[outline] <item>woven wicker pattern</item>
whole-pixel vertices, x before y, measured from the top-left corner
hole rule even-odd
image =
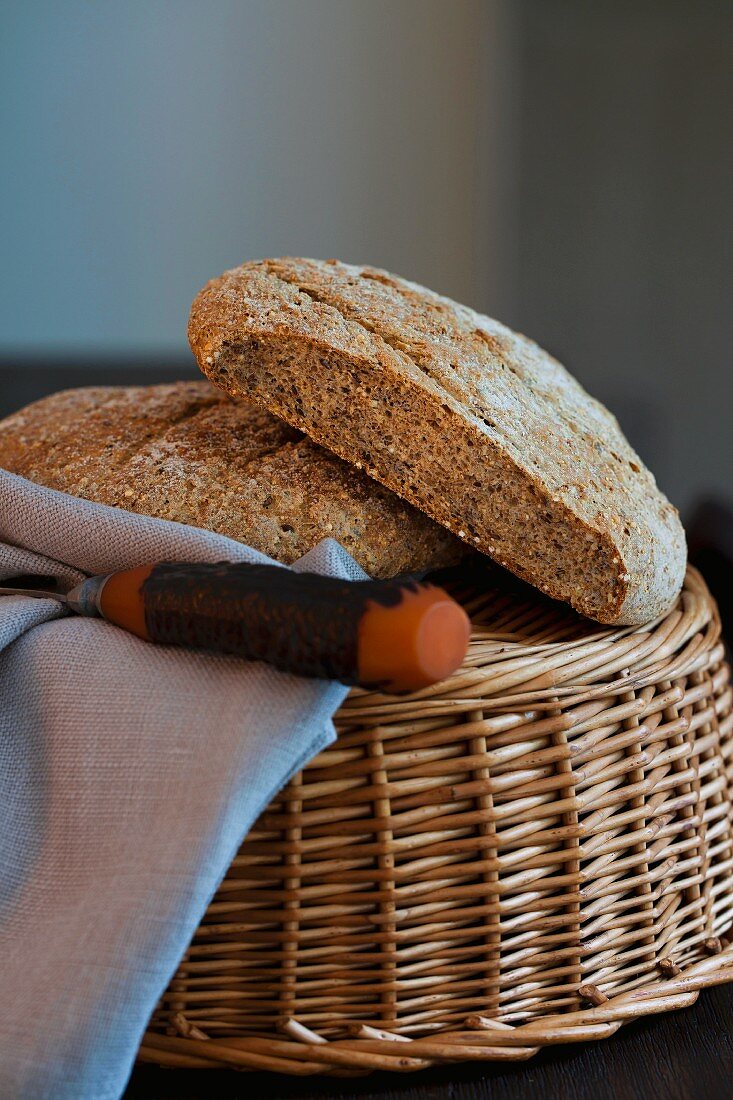
[[[439,1059],[528,1057],[546,1043],[605,1037],[629,1017],[690,1003],[701,986],[733,978],[733,956],[724,935],[733,922],[733,832],[731,818],[733,723],[730,686],[716,609],[699,575],[690,569],[679,603],[667,616],[643,628],[598,627],[523,587],[489,579],[462,596],[475,624],[470,651],[463,668],[446,683],[402,699],[354,689],[337,716],[339,741],[294,779],[257,822],[229,871],[151,1023],[140,1056],[170,1065],[232,1065],[300,1073],[422,1068]]]

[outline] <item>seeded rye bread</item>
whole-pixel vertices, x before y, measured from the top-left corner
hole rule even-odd
[[[71,390],[43,399],[0,422],[0,466],[43,485],[108,505],[210,529],[249,544],[285,564],[292,562],[327,535],[340,541],[372,576],[383,577],[452,564],[465,554],[465,547],[440,526],[367,477],[313,443],[296,430],[247,402],[234,401],[204,381],[129,388],[103,387]]]
[[[622,434],[614,417],[583,390],[561,365],[531,341],[491,319],[383,271],[328,261],[287,258],[246,263],[209,282],[193,302],[189,326],[190,344],[205,375],[229,393],[248,396],[419,507],[472,546],[488,554],[532,584],[604,623],[643,623],[666,611],[681,588],[686,558],[684,535],[677,515]]]

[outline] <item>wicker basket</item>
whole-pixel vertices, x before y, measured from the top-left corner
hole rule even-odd
[[[523,588],[493,581],[462,595],[476,626],[463,670],[439,686],[402,699],[354,690],[336,717],[340,738],[293,780],[256,823],[208,911],[144,1038],[140,1058],[172,1066],[230,1066],[304,1074],[420,1069],[439,1061],[528,1058],[545,1044],[606,1037],[631,1017],[690,1004],[702,986],[733,979],[733,951],[725,936],[733,920],[733,837],[731,809],[733,734],[731,694],[716,608],[699,574],[690,569],[680,601],[669,615],[643,628],[601,628]]]

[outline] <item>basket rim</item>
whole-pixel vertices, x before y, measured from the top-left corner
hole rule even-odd
[[[488,702],[494,709],[541,708],[565,706],[631,689],[639,690],[661,677],[669,679],[690,672],[702,648],[709,649],[720,642],[721,626],[717,606],[700,572],[689,564],[680,593],[667,612],[646,624],[610,626],[594,622],[538,592],[505,593],[503,583],[465,589],[462,594],[455,593],[473,620],[469,651],[461,668],[439,683],[404,696],[391,696],[376,689],[352,688],[334,718],[339,731],[354,723],[382,724],[415,716],[473,709]],[[494,609],[496,601],[506,601],[505,614],[489,624],[482,622],[482,612]],[[523,617],[532,619],[529,635],[522,637]],[[506,619],[509,631],[501,631]]]

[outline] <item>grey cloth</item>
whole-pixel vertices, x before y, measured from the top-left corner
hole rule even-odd
[[[0,596],[0,1096],[5,1100],[106,1100],[122,1094],[146,1023],[249,826],[285,781],[335,737],[331,719],[348,690],[341,685],[294,678],[260,663],[150,645],[104,622],[66,616],[56,602]],[[253,549],[209,532],[101,506],[50,491],[0,470],[0,578],[23,572],[52,573],[67,581],[158,560],[267,562]],[[337,543],[327,539],[294,567],[357,579],[365,574]]]

